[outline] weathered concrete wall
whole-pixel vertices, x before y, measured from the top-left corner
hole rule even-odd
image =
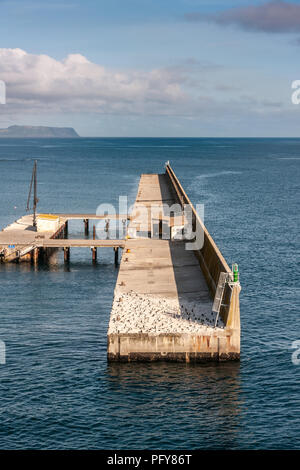
[[[215,361],[238,360],[240,355],[239,347],[231,333],[224,330],[223,335],[219,332],[212,335],[182,334],[164,334],[154,335],[139,333],[141,334],[112,334],[108,336],[108,360],[113,361],[173,361],[192,362]]]

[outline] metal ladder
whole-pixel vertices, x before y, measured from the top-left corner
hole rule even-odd
[[[216,318],[214,327],[216,328],[217,323],[219,318],[220,311],[222,304],[225,288],[227,282],[228,282],[229,278],[229,274],[225,272],[221,272],[219,276],[219,278],[217,288],[215,294],[212,310],[213,313],[216,314]]]

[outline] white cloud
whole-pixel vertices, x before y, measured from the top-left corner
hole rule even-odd
[[[96,111],[104,113],[164,113],[167,105],[170,112],[175,112],[175,108],[188,100],[188,96],[182,86],[185,80],[184,76],[171,69],[159,69],[146,72],[134,70],[128,71],[120,71],[110,70],[100,65],[91,62],[81,54],[70,54],[64,60],[59,61],[47,55],[38,55],[30,54],[20,49],[0,49],[0,79],[6,82],[7,88],[7,104],[15,109],[45,109],[58,110]]]
[[[291,108],[290,93],[290,84],[283,80],[271,87],[270,77],[257,70],[250,71],[208,63],[190,59],[175,65],[149,71],[133,70],[112,70],[91,62],[85,57],[79,54],[70,54],[64,60],[59,61],[47,55],[30,54],[20,49],[0,49],[0,79],[6,83],[7,93],[7,104],[0,106],[1,127],[5,119],[6,126],[16,122],[21,124],[29,120],[39,123],[47,121],[47,125],[51,125],[50,116],[55,116],[55,123],[59,115],[63,125],[71,125],[76,115],[93,123],[104,117],[105,122],[109,122],[109,115],[113,115],[113,122],[129,122],[131,118],[141,122],[150,122],[152,116],[155,123],[170,122],[182,118],[199,123],[199,132],[203,132],[207,125],[212,126],[222,123],[220,135],[225,135],[223,129],[231,123],[235,125],[240,119],[245,122],[253,116],[276,119]],[[234,130],[227,133],[234,136]]]

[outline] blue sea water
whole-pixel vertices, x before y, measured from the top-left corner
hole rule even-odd
[[[111,250],[100,250],[97,265],[92,264],[89,249],[73,249],[69,267],[64,265],[60,252],[56,264],[34,267],[23,264],[0,265],[0,339],[6,343],[6,365],[0,365],[0,449],[294,449],[300,446],[300,411],[299,388],[300,366],[292,362],[293,342],[300,339],[299,292],[299,231],[300,139],[95,139],[75,140],[0,140],[0,224],[2,228],[24,214],[33,161],[38,160],[39,212],[94,212],[102,202],[117,204],[119,195],[128,195],[130,202],[134,200],[140,173],[163,172],[164,161],[169,160],[192,201],[205,204],[205,223],[229,263],[239,262],[242,288],[241,297],[242,347],[241,362],[203,365],[181,364],[108,364],[106,358],[106,335],[117,272]],[[71,236],[83,236],[83,223],[73,222],[70,226]]]

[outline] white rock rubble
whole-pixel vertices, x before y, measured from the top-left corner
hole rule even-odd
[[[215,316],[212,312],[212,303],[200,303],[183,300],[164,298],[151,295],[138,294],[133,292],[124,294],[116,291],[112,308],[108,332],[108,334],[119,333],[146,333],[150,334],[171,333],[205,333],[213,330],[215,323]],[[224,328],[223,321],[219,318],[216,328]]]

